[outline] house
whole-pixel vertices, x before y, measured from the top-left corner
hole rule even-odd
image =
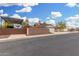
[[[47,34],[54,33],[54,26],[50,24],[42,23],[40,21],[33,26],[35,27],[28,28],[28,31],[26,31],[30,33],[27,35],[29,35],[33,34],[31,35],[38,34]]]
[[[55,28],[52,24],[48,24],[44,27],[48,28],[50,33],[54,33],[55,32]]]
[[[24,19],[12,18],[8,17],[0,16],[0,23],[1,21],[0,26],[1,24],[0,31],[0,35],[4,35],[17,34],[26,34],[26,32],[23,28],[21,24],[22,24],[23,20]]]
[[[18,18],[2,17],[1,15],[0,20],[1,20],[1,29],[0,29],[0,35],[2,35],[3,34],[4,35],[4,34],[26,34],[27,35],[49,34],[49,33],[53,33],[54,32],[54,26],[50,24],[41,23],[40,21],[33,26],[31,26],[30,27],[28,26],[28,20],[26,20],[26,22],[23,22],[23,19],[18,19]],[[22,26],[23,24],[24,26]],[[24,24],[27,23],[27,24]],[[26,26],[25,26],[26,25]]]
[[[8,17],[1,16],[0,18],[2,25],[1,23],[3,29],[4,28],[18,28],[23,26],[19,25],[23,22],[23,19],[12,18]]]

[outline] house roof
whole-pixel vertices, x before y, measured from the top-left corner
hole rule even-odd
[[[16,23],[16,24],[24,22],[23,21],[23,19],[13,18],[8,17],[0,16],[4,21],[12,23]]]

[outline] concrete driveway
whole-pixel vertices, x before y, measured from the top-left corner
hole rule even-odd
[[[12,56],[79,56],[79,33],[75,33],[71,34],[67,34],[57,35],[42,37],[38,38],[33,38],[21,39],[20,41],[20,39],[16,41],[2,42],[0,42],[0,55],[5,56],[3,55]]]

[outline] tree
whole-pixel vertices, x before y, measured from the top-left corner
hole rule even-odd
[[[29,27],[29,21],[27,20],[22,22],[22,26],[24,27],[26,27],[24,26]]]
[[[64,22],[60,22],[57,24],[57,28],[61,31],[62,31],[66,28],[66,24]]]

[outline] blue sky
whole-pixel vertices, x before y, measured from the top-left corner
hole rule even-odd
[[[73,10],[71,11],[72,8],[69,8],[65,6],[65,4],[61,4],[61,3],[39,3],[39,5],[30,7],[32,8],[32,11],[31,12],[20,12],[16,14],[19,14],[20,16],[22,16],[22,17],[28,17],[29,18],[30,17],[31,18],[37,17],[43,20],[42,21],[46,20],[46,17],[48,17],[51,14],[52,11],[58,11],[58,12],[61,12],[63,14],[63,18],[60,19],[63,19],[65,17],[72,15],[71,13],[73,12]],[[14,13],[16,13],[15,10],[23,8],[23,6],[17,6],[18,5],[8,6],[8,7],[5,7],[5,6],[0,6],[0,9],[3,9],[4,10],[4,13],[7,13],[10,16],[13,15]],[[67,12],[72,12],[68,14]],[[75,9],[75,8],[74,8]],[[76,10],[75,10],[76,11]],[[70,15],[69,14],[70,14]]]
[[[45,20],[45,22],[49,20],[54,20],[56,22],[63,21],[67,21],[71,23],[72,22],[73,22],[73,18],[71,22],[70,21],[71,18],[70,17],[74,18],[74,19],[77,18],[78,18],[79,14],[79,4],[75,3],[38,3],[36,4],[0,4],[0,12],[3,16],[6,15],[4,16],[14,17],[19,16],[19,18],[24,18],[22,17],[30,19],[38,19],[44,22]],[[76,21],[75,22],[75,23],[79,21],[78,20]],[[31,20],[33,21],[35,20]],[[52,23],[54,23],[53,21]],[[78,16],[75,16],[76,15]],[[67,19],[69,20],[66,20]]]

